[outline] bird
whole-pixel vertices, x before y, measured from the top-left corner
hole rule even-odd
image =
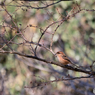
[[[63,64],[63,65],[72,64],[79,68],[78,66],[71,62],[69,58],[61,51],[59,51],[54,55],[57,56],[59,62]]]

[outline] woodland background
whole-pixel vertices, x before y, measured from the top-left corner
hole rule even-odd
[[[56,57],[54,55],[58,50],[62,51],[75,63],[80,66],[82,66],[81,69],[93,72],[95,71],[94,60],[95,62],[95,0],[91,0],[61,1],[31,1],[33,2],[25,1],[0,0],[0,5],[0,95],[95,95],[95,72],[94,74],[87,77],[82,77],[88,75],[90,75],[85,73],[67,69],[56,65],[37,60],[35,58],[23,57],[16,53],[13,52],[15,51],[24,54],[29,55],[36,56],[43,59],[56,62],[58,61]],[[69,78],[69,80],[61,80],[65,78]],[[72,15],[68,18],[65,18],[69,15]],[[40,36],[41,38],[40,42],[39,43]],[[79,9],[85,9],[83,10],[79,11],[81,10]],[[5,53],[4,54],[5,51],[9,51]],[[55,80],[54,82],[52,81]]]

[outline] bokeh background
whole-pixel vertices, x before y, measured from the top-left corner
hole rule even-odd
[[[81,79],[77,80],[61,81],[52,83],[52,82],[47,84],[47,85],[38,86],[38,84],[41,85],[42,83],[50,80],[59,79],[63,77],[69,77],[68,74],[73,77],[77,76],[77,77],[81,76],[86,75],[86,74],[65,69],[62,68],[54,65],[47,64],[43,62],[33,59],[11,54],[6,54],[0,53],[0,95],[77,95],[95,95],[95,82],[94,78],[92,79]],[[33,55],[33,50],[31,49],[34,49],[36,45],[25,43],[24,43],[26,38],[28,42],[32,40],[37,43],[42,33],[41,28],[44,29],[49,26],[52,22],[57,21],[64,19],[64,17],[70,13],[76,2],[77,1],[80,6],[80,8],[84,9],[88,9],[90,10],[95,9],[95,0],[77,0],[73,2],[71,1],[62,1],[58,3],[48,7],[40,9],[37,9],[29,7],[30,5],[33,7],[42,7],[52,3],[56,1],[44,1],[42,2],[38,1],[32,2],[5,0],[4,4],[2,3],[4,0],[1,0],[0,3],[0,50],[7,50],[5,51],[13,50],[24,53],[28,54]],[[63,22],[57,30],[54,35],[53,42],[53,46],[52,48],[54,52],[56,52],[60,50],[64,52],[73,62],[84,67],[84,69],[89,70],[91,69],[90,66],[93,62],[95,59],[95,11],[82,11],[78,13],[73,17],[72,17],[68,20]],[[49,48],[51,42],[52,34],[57,26],[58,26],[59,22],[49,27],[44,35],[39,43]],[[41,47],[37,47],[37,56],[44,59],[48,60],[57,61],[57,58],[49,51]],[[20,34],[15,26],[15,24],[21,32]],[[76,6],[74,11],[77,11],[78,9]],[[93,66],[92,70],[94,71],[95,67]],[[8,15],[11,14],[12,18]],[[6,43],[8,44],[10,45],[6,45]],[[24,37],[25,39],[22,38]]]

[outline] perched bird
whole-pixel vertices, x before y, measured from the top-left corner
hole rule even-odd
[[[63,65],[72,64],[79,68],[78,66],[71,62],[67,56],[61,51],[59,51],[54,55],[57,56],[58,59],[60,63],[65,64]]]

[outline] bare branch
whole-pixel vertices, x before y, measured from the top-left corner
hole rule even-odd
[[[25,7],[33,9],[44,9],[51,6],[61,2],[61,0],[58,1],[54,3],[52,3],[42,7],[34,7],[30,5],[24,5],[26,4],[22,5],[6,5],[4,6],[8,6],[21,7]],[[2,6],[2,2],[0,5]]]
[[[63,81],[74,80],[79,79],[90,78],[94,78],[90,76],[92,75],[87,75],[89,76],[84,76],[71,78],[64,78],[56,79],[52,81],[43,82],[39,85],[30,87],[24,87],[27,88],[32,88],[32,89],[37,87],[41,87],[46,85],[49,84],[56,82]]]
[[[0,51],[0,53],[6,53],[15,54],[25,57],[29,58],[33,58],[33,59],[41,61],[47,63],[56,65],[67,69],[75,71],[84,73],[88,74],[95,75],[95,72],[93,71],[89,71],[81,69],[75,68],[71,66],[65,65],[62,64],[57,62],[58,63],[51,61],[47,61],[49,60],[42,59],[38,57],[25,54],[20,53],[15,51]]]

